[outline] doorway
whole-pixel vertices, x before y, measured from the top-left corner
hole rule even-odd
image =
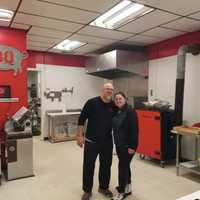
[[[33,135],[41,135],[41,98],[40,91],[40,71],[34,68],[28,68],[27,73],[28,94],[28,105],[29,109],[31,112],[32,130]]]

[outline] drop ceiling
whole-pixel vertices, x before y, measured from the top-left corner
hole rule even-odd
[[[141,3],[154,9],[153,11],[133,20],[114,30],[99,28],[89,25],[89,23],[121,1],[122,0],[100,0],[96,1],[92,0],[0,0],[0,8],[8,9],[15,12],[11,22],[0,22],[0,26],[2,26],[27,30],[27,48],[30,50],[34,50],[63,53],[62,52],[52,48],[65,39],[76,40],[86,43],[85,45],[70,52],[71,54],[90,55],[107,46],[119,44],[137,45],[144,46],[187,33],[200,30],[200,0],[175,0],[171,1],[161,0],[138,0],[133,2]]]

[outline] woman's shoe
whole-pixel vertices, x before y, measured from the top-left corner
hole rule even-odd
[[[125,189],[125,194],[124,192],[125,197],[131,194],[132,192],[132,187],[131,182],[130,184],[126,184]]]
[[[119,193],[115,195],[112,199],[113,200],[123,200],[125,198],[125,194],[123,193]]]

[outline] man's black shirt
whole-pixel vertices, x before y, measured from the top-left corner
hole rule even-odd
[[[100,98],[102,97],[94,97],[96,98],[89,99],[84,106],[81,113],[78,121],[78,125],[84,125],[85,121],[88,120],[86,133],[85,137],[90,140],[97,143],[102,142],[106,139],[110,138],[111,140],[112,136],[111,134],[112,128],[112,119],[114,115],[115,109],[115,107],[113,101],[106,103]]]

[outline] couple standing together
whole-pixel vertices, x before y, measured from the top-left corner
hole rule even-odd
[[[99,187],[98,192],[109,198],[116,200],[121,200],[131,193],[131,174],[130,163],[136,150],[138,142],[138,132],[137,117],[135,112],[127,103],[125,95],[121,92],[116,93],[114,96],[114,102],[112,101],[112,97],[114,89],[112,83],[105,83],[102,88],[100,96],[88,100],[84,106],[78,121],[77,143],[80,147],[84,147],[83,172],[83,190],[84,192],[81,200],[89,200],[92,194],[93,181],[95,162],[98,155],[99,155]],[[116,150],[119,161],[118,168],[118,185],[116,188],[117,194],[113,196],[113,194],[109,189],[113,149],[113,142],[112,137],[116,146]],[[84,126],[87,119],[87,129],[84,134]],[[113,131],[113,138],[112,136],[112,130]]]

